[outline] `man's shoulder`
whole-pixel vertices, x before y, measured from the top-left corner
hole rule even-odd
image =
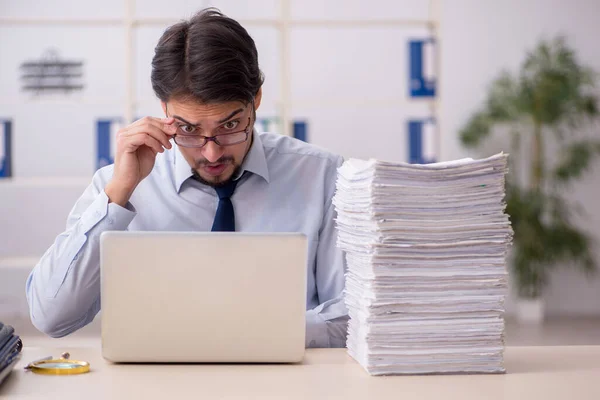
[[[299,159],[306,159],[306,161],[312,161],[321,160],[334,165],[339,166],[343,160],[341,156],[314,145],[288,136],[272,133],[260,133],[260,138],[267,157],[280,156],[287,156]]]

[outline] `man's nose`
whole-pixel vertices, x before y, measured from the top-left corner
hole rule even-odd
[[[218,159],[222,157],[223,153],[223,148],[212,141],[210,141],[202,148],[204,157],[208,162],[212,163],[216,162]]]

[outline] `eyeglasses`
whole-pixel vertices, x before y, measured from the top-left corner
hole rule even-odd
[[[228,124],[236,121],[230,121],[218,127],[215,131],[216,133],[210,137],[201,135],[193,134],[192,133],[197,130],[197,127],[190,125],[179,125],[173,138],[176,144],[183,147],[194,148],[201,148],[211,141],[220,146],[230,146],[244,142],[248,139],[251,122],[251,117],[249,117],[247,126],[244,130],[231,132],[238,126],[228,127]]]

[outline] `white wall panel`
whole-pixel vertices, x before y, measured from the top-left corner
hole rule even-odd
[[[123,16],[125,0],[107,0],[97,1],[83,0],[79,1],[67,0],[53,0],[49,1],[41,0],[0,0],[0,17],[23,18],[39,17],[50,18],[63,18],[67,19],[80,18],[118,18]]]
[[[30,93],[21,92],[20,67],[22,62],[40,60],[49,49],[56,49],[61,60],[84,61],[83,74],[84,89],[81,94],[89,101],[102,101],[107,102],[122,101],[125,85],[124,62],[125,49],[123,29],[119,27],[77,27],[28,25],[8,26],[0,25],[0,103],[19,103],[32,97]],[[75,97],[79,103],[79,94],[75,94]]]
[[[82,194],[91,181],[91,176],[79,179],[58,179],[54,178],[22,179],[16,182],[0,182],[0,197],[3,205],[0,209],[0,258],[29,256],[40,257],[54,241],[57,235],[65,230],[67,217],[75,202]],[[13,206],[5,207],[6,203]],[[2,289],[0,284],[0,293]]]
[[[273,19],[278,17],[280,13],[280,0],[254,0],[250,1],[228,0],[207,0],[207,6],[216,7],[224,13],[232,18],[248,20],[253,19]]]
[[[28,26],[10,27],[0,26],[0,40],[2,51],[12,56],[2,58],[0,65],[0,99],[2,118],[13,119],[13,169],[14,177],[87,176],[94,172],[95,158],[95,120],[108,115],[121,114],[124,107],[125,79],[123,58],[125,51],[122,28],[109,27],[53,27]],[[83,80],[84,88],[81,92],[66,94],[59,92],[36,94],[21,91],[19,66],[22,62],[38,60],[48,48],[57,48],[62,60],[83,60]],[[18,37],[18,42],[11,39]]]
[[[373,158],[389,161],[408,161],[408,139],[406,122],[407,118],[425,118],[430,116],[426,107],[415,105],[403,107],[395,104],[374,106],[370,105],[355,105],[348,104],[335,107],[318,106],[314,107],[294,107],[292,114],[295,119],[308,121],[308,134],[309,142],[341,155],[346,158],[350,157],[366,159]]]
[[[359,19],[427,19],[429,15],[429,0],[372,0],[368,1],[360,0],[291,0],[291,13],[293,18],[300,19],[328,19],[330,20]]]
[[[408,99],[408,38],[426,38],[428,34],[425,29],[416,29],[381,27],[361,27],[353,28],[339,27],[325,28],[303,27],[293,29],[291,36],[291,56],[292,98],[295,103],[315,99],[327,100],[354,99],[368,100],[397,99]]]
[[[202,9],[208,7],[215,7],[225,14],[233,18],[240,19],[275,18],[279,12],[279,0],[255,0],[248,2],[233,0],[171,0],[167,3],[155,1],[143,0],[137,0],[135,7],[135,16],[138,18],[170,18],[181,19],[188,18]]]

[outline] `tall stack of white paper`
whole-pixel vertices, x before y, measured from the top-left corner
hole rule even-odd
[[[505,175],[507,171],[507,155],[502,153],[483,160],[464,159],[450,162],[421,165],[350,159],[339,168],[336,194],[333,201],[337,210],[338,246],[346,251],[347,267],[345,296],[350,316],[347,345],[349,353],[372,375],[426,373],[503,373],[504,329],[504,302],[507,290],[506,254],[512,240],[512,231],[504,203]]]

